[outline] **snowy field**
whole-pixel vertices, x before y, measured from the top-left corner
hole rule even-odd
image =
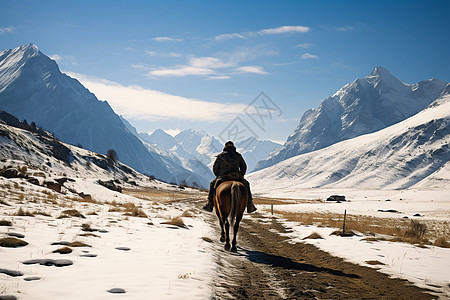
[[[323,250],[357,264],[375,268],[384,273],[413,282],[417,286],[435,291],[440,298],[447,299],[450,295],[450,248],[444,248],[428,245],[421,247],[407,243],[378,240],[364,240],[369,236],[361,234],[351,237],[341,237],[329,234],[340,228],[334,228],[310,225],[285,220],[284,225],[293,232],[288,233],[292,243],[301,242],[311,243]],[[293,192],[260,194],[260,196],[274,197],[278,199],[285,199],[286,203],[296,203],[298,204],[274,205],[275,216],[283,220],[284,213],[307,213],[338,214],[343,216],[345,209],[348,215],[377,217],[383,220],[396,219],[413,219],[422,222],[438,222],[445,227],[446,234],[450,234],[450,204],[448,191],[392,190],[378,190],[306,189]],[[349,201],[340,203],[325,201],[327,197],[334,194],[345,195]],[[259,205],[260,211],[264,211],[267,218],[271,217],[269,205]],[[318,233],[323,239],[304,239],[314,232]],[[299,203],[297,199],[307,199],[306,203]],[[390,210],[398,212],[386,212]]]
[[[26,246],[15,248],[0,247],[0,295],[13,295],[20,299],[107,299],[117,297],[113,292],[126,292],[119,296],[129,299],[210,299],[211,295],[210,281],[212,277],[213,267],[211,251],[207,251],[209,243],[202,238],[210,236],[212,228],[200,218],[193,218],[183,203],[168,203],[176,198],[176,194],[164,199],[147,201],[111,191],[89,180],[79,179],[70,186],[80,191],[89,191],[96,203],[73,201],[43,188],[0,178],[2,198],[11,206],[0,205],[0,220],[12,222],[12,226],[0,226],[0,238],[24,235],[20,239],[30,243]],[[74,251],[66,255],[52,252],[64,247],[64,243],[81,242],[89,245],[78,247],[68,245]],[[145,213],[147,217],[127,216],[124,207],[135,206]],[[65,209],[78,210],[85,218],[78,217],[58,218]],[[20,207],[24,212],[32,212],[35,216],[15,216]],[[9,193],[14,186],[23,189],[23,194],[19,192]],[[44,266],[38,263],[26,264],[32,260],[43,260]],[[169,220],[182,216],[182,224]],[[68,266],[57,266],[51,265],[52,260],[56,263]],[[50,216],[41,215],[36,212],[44,212]]]

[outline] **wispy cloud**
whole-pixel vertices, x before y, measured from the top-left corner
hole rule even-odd
[[[57,62],[59,63],[57,64],[68,65],[78,65],[78,63],[76,61],[75,57],[71,56],[62,56],[58,54],[52,54],[54,55],[50,55],[49,57]]]
[[[220,41],[231,39],[237,38],[244,39],[245,39],[245,36],[241,34],[237,33],[230,33],[226,34],[221,34],[215,37],[215,40]]]
[[[155,37],[151,39],[157,42],[179,42],[183,41],[183,39],[167,37]]]
[[[147,50],[146,49],[145,53],[150,56],[167,57],[180,57],[184,56],[183,54],[174,52],[159,52]]]
[[[315,59],[319,58],[318,55],[316,55],[308,53],[303,53],[305,54],[301,55],[301,59]]]
[[[356,29],[352,26],[344,26],[342,27],[335,27],[335,29],[336,31],[340,31],[345,32],[350,31]]]
[[[235,69],[235,70],[240,73],[245,73],[262,74],[270,74],[264,70],[261,66],[243,66],[241,67]]]
[[[233,66],[233,64],[224,62],[220,59],[215,57],[191,57],[188,62],[188,65],[181,65],[174,68],[164,68],[156,70],[151,71],[147,74],[151,76],[162,77],[169,77],[173,76],[178,77],[183,77],[191,75],[197,76],[201,76],[214,75],[212,79],[227,79],[220,75],[216,74],[216,69],[228,68]]]
[[[213,69],[195,67],[191,66],[180,66],[180,67],[169,69],[171,68],[166,68],[150,71],[148,74],[152,76],[161,77],[183,77],[191,75],[209,75],[214,73]]]
[[[162,119],[178,119],[202,121],[209,121],[213,122],[230,120],[239,114],[243,114],[246,104],[226,103],[218,103],[168,94],[134,85],[130,86],[125,86],[115,82],[103,79],[89,77],[85,75],[69,72],[68,75],[77,79],[100,99],[105,100],[110,104],[117,113],[123,115],[127,118],[151,120]]]
[[[289,33],[305,33],[309,31],[311,27],[305,26],[295,25],[297,26],[283,26],[272,28],[264,29],[257,31],[249,31],[241,33],[229,33],[217,35],[214,39],[217,41],[221,41],[238,38],[240,39],[244,39],[261,35],[271,35]]]
[[[307,49],[305,48],[310,48],[314,45],[313,44],[307,43],[301,43],[303,44],[299,44],[294,47],[302,48]]]
[[[13,33],[15,31],[15,27],[11,26],[6,26],[8,27],[0,27],[0,34],[11,33]]]
[[[311,27],[305,26],[283,26],[279,27],[266,29],[261,30],[257,32],[258,34],[263,35],[279,34],[288,33],[296,33],[294,32],[301,33],[305,33],[309,31]]]

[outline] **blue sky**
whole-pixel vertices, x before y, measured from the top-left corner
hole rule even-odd
[[[169,130],[192,128],[203,130],[216,136],[223,134],[238,117],[242,129],[262,138],[284,141],[296,126],[302,114],[308,109],[317,107],[323,99],[333,94],[341,87],[357,78],[366,76],[378,65],[385,67],[395,76],[409,84],[434,77],[450,82],[450,43],[448,38],[450,1],[71,1],[7,1],[3,1],[0,13],[0,49],[13,48],[23,44],[34,43],[44,53],[57,61],[62,71],[78,79],[102,100],[108,100],[116,112],[124,115],[141,133],[159,128]],[[272,114],[262,108],[259,116],[248,117],[246,107],[263,91],[271,100]],[[259,98],[254,104],[262,106]]]

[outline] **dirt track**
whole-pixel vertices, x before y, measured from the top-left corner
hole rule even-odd
[[[218,276],[214,288],[214,298],[219,299],[436,299],[423,289],[413,286],[406,281],[398,279],[393,279],[373,269],[356,265],[330,255],[312,245],[301,243],[291,244],[283,234],[287,231],[276,219],[264,224],[255,216],[245,215],[238,236],[238,254],[232,254],[221,250],[217,252]],[[216,249],[222,249],[219,240],[213,242]],[[211,220],[218,229],[217,219],[212,216]]]

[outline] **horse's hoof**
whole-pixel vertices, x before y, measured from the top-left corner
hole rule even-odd
[[[225,242],[226,238],[225,240],[225,237],[221,237],[220,240],[220,242]]]
[[[229,251],[231,246],[229,245],[231,244],[226,244],[224,248],[226,251]]]
[[[236,253],[238,252],[237,249],[236,245],[235,247],[234,245],[231,249],[231,252]]]

